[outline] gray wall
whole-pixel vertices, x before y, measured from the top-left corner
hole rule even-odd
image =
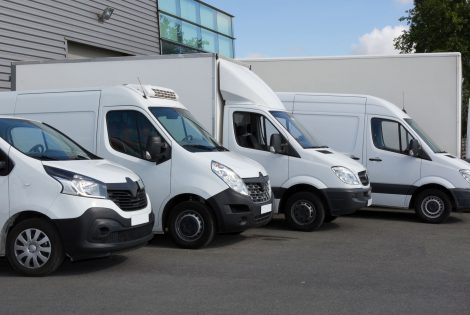
[[[22,61],[48,59],[62,59],[67,57],[67,41],[75,42],[131,55],[146,55],[159,54],[159,44],[156,0],[28,0],[0,0],[0,91],[10,89],[10,66],[12,61]],[[97,15],[107,6],[112,6],[115,10],[111,19],[102,24],[98,22]]]

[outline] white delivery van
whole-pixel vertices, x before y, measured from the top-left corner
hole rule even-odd
[[[316,136],[323,142],[367,166],[372,187],[373,205],[402,208],[413,208],[423,221],[433,223],[443,222],[449,215],[452,210],[470,209],[470,164],[442,150],[417,124],[410,116],[393,104],[379,98],[367,95],[329,94],[321,93],[277,93],[290,112]]]
[[[26,62],[13,64],[12,85],[19,91],[34,88],[69,88],[108,84],[139,83],[138,77],[142,82],[170,87],[178,93],[182,102],[214,137],[232,151],[253,159],[265,167],[269,174],[275,200],[274,207],[275,212],[283,212],[292,227],[301,230],[312,230],[321,226],[325,220],[330,221],[339,215],[351,213],[370,204],[370,187],[364,166],[328,148],[321,147],[286,110],[274,92],[248,68],[232,60],[223,59],[214,54],[190,54],[186,55],[175,55],[92,59],[88,60]],[[172,113],[167,118],[154,111],[150,115],[156,116],[163,126],[171,121]],[[189,169],[184,168],[185,184],[189,181]],[[160,106],[172,106],[170,101],[162,101]],[[115,103],[124,104],[117,97]],[[247,177],[257,177],[250,172]],[[183,136],[181,130],[176,138]]]
[[[219,145],[197,122],[178,100],[176,94],[170,90],[153,86],[122,85],[102,88],[50,90],[0,93],[0,99],[10,99],[10,106],[1,106],[0,112],[9,112],[17,116],[39,119],[64,132],[91,152],[131,169],[141,177],[147,188],[156,218],[153,231],[157,233],[168,232],[177,245],[187,248],[199,248],[210,243],[216,232],[235,233],[243,231],[250,227],[263,225],[269,222],[272,216],[272,197],[267,173],[261,165],[247,158],[231,152]]]
[[[65,256],[75,260],[108,255],[112,252],[146,244],[153,236],[152,231],[154,216],[142,182],[136,174],[120,166],[96,157],[56,130],[38,122],[4,116],[0,116],[0,255],[6,256],[13,269],[23,274],[33,276],[47,275],[59,267]],[[5,98],[1,99],[0,104],[9,106],[3,102]]]

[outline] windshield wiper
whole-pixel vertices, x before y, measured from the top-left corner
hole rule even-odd
[[[91,159],[87,157],[82,155],[76,155],[74,159],[77,160],[88,160]]]
[[[435,153],[447,153],[449,152],[442,150],[440,150]]]
[[[325,145],[320,145],[322,146],[315,146],[305,147],[305,149],[320,149],[329,148],[329,147]]]
[[[32,155],[31,157],[41,160],[50,161],[56,161],[60,159],[58,159],[50,156],[44,155],[36,155],[38,156]]]
[[[198,149],[202,150],[211,151],[217,150],[217,147],[211,147],[203,145],[193,144],[185,144],[187,145],[183,145],[183,147],[189,147]]]

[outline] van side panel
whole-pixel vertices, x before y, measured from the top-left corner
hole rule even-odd
[[[59,130],[64,130],[67,135],[86,149],[92,152],[96,153],[96,142],[97,118],[101,92],[99,91],[83,91],[79,92],[49,93],[31,93],[18,95],[15,111],[15,116],[19,116],[44,122]]]

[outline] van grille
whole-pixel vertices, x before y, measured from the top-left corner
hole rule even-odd
[[[363,172],[359,172],[358,175],[361,182],[364,186],[367,186],[369,183],[369,179],[367,173],[367,171],[361,171]]]
[[[263,182],[261,183],[246,183],[246,184],[250,196],[254,203],[263,203],[269,201],[271,197],[270,194],[270,188],[268,182]]]
[[[175,100],[177,99],[176,94],[175,92],[171,91],[164,90],[158,89],[152,89],[152,90],[154,93],[154,97],[168,99]]]
[[[108,195],[109,199],[113,201],[118,207],[124,211],[133,211],[142,209],[147,206],[147,199],[145,189],[141,189],[137,191],[136,196],[133,196],[131,192],[127,190],[108,190]]]

